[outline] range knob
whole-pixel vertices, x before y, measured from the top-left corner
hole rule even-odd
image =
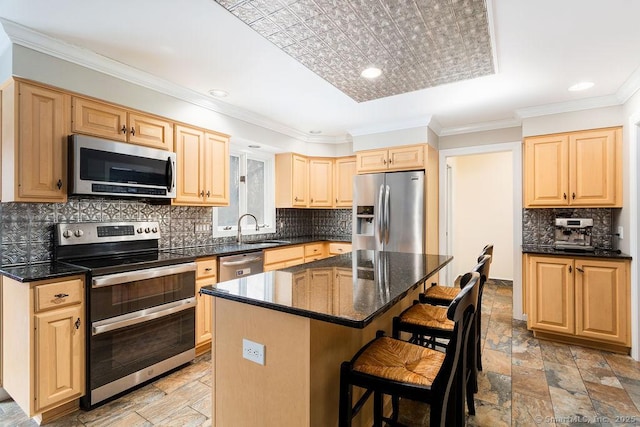
[[[157,233],[158,232],[158,228],[157,227],[153,227],[152,230],[153,233]]]
[[[76,237],[80,237],[84,234],[82,230],[79,229],[75,231],[74,234]]]
[[[72,236],[72,232],[69,230],[65,230],[62,234],[64,238],[70,238]]]
[[[146,227],[144,231],[146,232],[144,233],[150,233],[150,231],[151,231],[149,227]]]
[[[139,234],[143,233],[143,229],[144,228],[140,227],[138,228],[137,228],[136,232]]]

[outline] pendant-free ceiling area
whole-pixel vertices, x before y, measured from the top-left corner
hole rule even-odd
[[[485,0],[215,0],[221,5],[272,43],[357,102],[363,102],[495,73]],[[374,79],[362,78],[360,72],[371,66],[381,69],[382,75]]]

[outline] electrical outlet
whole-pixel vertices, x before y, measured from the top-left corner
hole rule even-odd
[[[263,344],[257,343],[247,339],[243,339],[243,358],[244,358],[253,362],[261,365],[265,365],[265,347]]]
[[[617,231],[618,236],[621,241],[623,238],[623,228],[622,226],[618,226]]]

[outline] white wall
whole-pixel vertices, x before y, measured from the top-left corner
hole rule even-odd
[[[522,121],[522,136],[542,135],[555,133],[575,131],[607,127],[624,125],[623,106],[613,106],[572,112],[548,115],[536,117],[526,118]]]
[[[509,151],[492,153],[450,157],[446,161],[452,168],[453,199],[452,197],[453,243],[452,254],[454,258],[452,272],[454,277],[468,271],[473,267],[482,247],[491,242],[494,246],[494,259],[491,266],[490,277],[495,278],[513,280],[514,275],[513,262],[513,174],[512,155]]]

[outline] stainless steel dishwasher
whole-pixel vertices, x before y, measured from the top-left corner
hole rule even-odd
[[[247,276],[263,272],[263,256],[262,251],[257,251],[236,255],[219,257],[218,261],[219,269],[218,276],[220,282]]]

